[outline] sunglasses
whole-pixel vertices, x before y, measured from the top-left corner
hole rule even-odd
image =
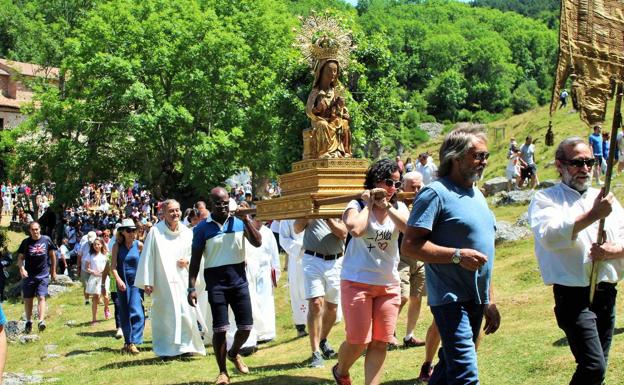
[[[475,160],[483,161],[488,159],[490,155],[490,153],[488,152],[475,152],[477,153],[473,153],[472,155]]]
[[[136,229],[126,228],[128,229],[124,229],[125,232],[132,233],[136,231]]]
[[[389,179],[385,179],[384,182],[387,187],[393,187],[398,189],[399,188],[402,186],[402,181],[397,181],[387,178]]]
[[[588,168],[592,168],[597,160],[590,158],[588,159],[574,159],[568,160],[564,159],[560,160],[564,163],[577,168],[582,168],[583,166],[587,166]]]

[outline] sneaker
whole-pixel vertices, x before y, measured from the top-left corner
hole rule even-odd
[[[28,321],[25,323],[24,334],[30,334],[32,331],[32,321]]]
[[[397,343],[393,342],[388,342],[387,345],[387,350],[389,351],[393,351],[398,349],[399,347]]]
[[[227,374],[228,373],[219,373],[215,381],[215,385],[226,385],[230,384],[229,377]]]
[[[237,356],[232,357],[228,352],[226,355],[227,359],[232,362],[237,370],[242,374],[247,374],[249,373],[249,369],[247,365],[242,361],[242,358],[240,354],[235,355]]]
[[[312,356],[309,364],[308,367],[313,368],[323,368],[324,366],[324,360],[321,354],[321,352],[317,351],[312,353]]]
[[[46,327],[46,324],[44,320],[41,320],[38,324],[38,328],[39,332],[41,332],[45,331]]]
[[[430,379],[433,372],[433,367],[430,362],[425,362],[421,367],[420,373],[418,378],[417,379],[418,381],[423,382],[428,382]]]
[[[333,377],[336,382],[337,385],[352,385],[351,380],[349,375],[342,377],[338,376],[337,372],[337,368],[338,364],[337,364],[332,367],[332,373]]]
[[[326,359],[336,358],[337,354],[326,339],[322,340],[321,340],[319,345],[323,356]]]
[[[120,339],[123,338],[123,332],[121,328],[118,328],[116,332],[115,337],[116,339]]]
[[[425,341],[416,339],[416,338],[412,336],[407,339],[404,338],[403,343],[404,348],[418,347],[423,346],[425,345]]]

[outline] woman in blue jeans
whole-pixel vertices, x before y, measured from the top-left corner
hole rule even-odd
[[[143,290],[134,286],[136,271],[140,255],[143,245],[140,241],[136,240],[136,227],[132,219],[124,219],[119,230],[117,241],[113,247],[111,261],[111,268],[117,284],[119,309],[121,326],[124,338],[124,346],[121,353],[139,354],[139,351],[136,345],[143,343],[143,334],[145,319],[142,302]]]

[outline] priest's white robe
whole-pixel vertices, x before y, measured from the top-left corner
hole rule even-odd
[[[295,325],[306,325],[307,321],[308,306],[308,302],[305,298],[304,283],[304,274],[302,265],[303,249],[303,232],[299,234],[295,233],[293,228],[294,220],[282,220],[280,224],[279,241],[281,246],[286,252],[288,256],[288,280],[290,295],[290,299],[293,321]]]
[[[257,248],[253,246],[246,240],[246,247],[247,277],[249,281],[253,281],[253,287],[255,287],[255,298],[251,298],[256,302],[253,313],[254,327],[257,333],[259,342],[269,341],[276,337],[276,325],[275,302],[272,278],[273,271],[277,282],[281,273],[278,246],[272,231],[267,226],[261,226],[259,231],[262,237],[262,242],[261,246]]]
[[[135,286],[143,289],[145,285],[153,286],[151,316],[153,347],[154,353],[158,356],[174,356],[186,353],[206,354],[197,325],[196,313],[187,302],[188,270],[177,266],[177,259],[186,259],[190,261],[192,238],[192,231],[180,223],[178,231],[173,232],[167,226],[164,220],[154,226],[147,236],[140,258],[135,279]]]

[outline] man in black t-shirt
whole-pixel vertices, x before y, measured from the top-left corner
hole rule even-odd
[[[45,318],[45,298],[48,293],[49,276],[51,275],[53,282],[56,278],[56,260],[54,252],[57,248],[48,236],[41,235],[41,228],[39,222],[33,221],[28,226],[30,237],[24,239],[17,250],[19,271],[23,280],[22,287],[22,291],[25,308],[26,320],[25,330],[26,334],[30,333],[32,329],[32,313],[34,297],[36,296],[38,300],[39,325],[38,326],[40,332],[46,329]]]

